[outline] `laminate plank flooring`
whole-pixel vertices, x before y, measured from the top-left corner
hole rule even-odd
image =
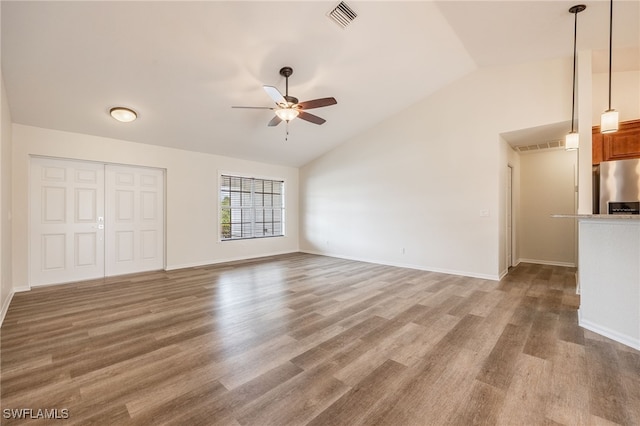
[[[69,416],[56,424],[323,425],[555,424],[562,425],[603,424],[640,425],[640,352],[580,328],[577,324],[579,297],[575,293],[575,269],[522,263],[498,282],[299,253],[167,272],[157,272],[46,287],[15,295],[0,331],[2,424],[47,424],[41,419],[5,419],[7,410],[31,409],[27,417],[38,417],[38,409]]]

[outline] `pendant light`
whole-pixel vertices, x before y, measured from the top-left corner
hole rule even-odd
[[[586,5],[575,5],[570,8],[569,12],[574,14],[574,34],[573,57],[573,74],[572,97],[571,129],[570,133],[567,134],[565,140],[565,150],[576,150],[579,146],[579,133],[574,129],[575,115],[575,107],[576,85],[576,62],[577,52],[576,48],[577,44],[577,14],[586,9]]]
[[[610,11],[609,54],[609,65],[608,88],[608,109],[601,114],[601,133],[612,133],[618,130],[619,119],[618,112],[611,108],[611,100],[612,92],[611,88],[612,74],[612,32],[613,10],[613,0],[610,0]]]

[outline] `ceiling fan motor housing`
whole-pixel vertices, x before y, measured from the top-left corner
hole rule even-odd
[[[284,96],[283,96],[288,103],[292,105],[298,104],[298,98],[291,96],[286,95]]]

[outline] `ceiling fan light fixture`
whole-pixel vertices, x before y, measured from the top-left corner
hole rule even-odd
[[[110,109],[110,114],[115,120],[126,123],[134,121],[137,117],[137,113],[133,110],[125,107],[115,107]]]
[[[332,97],[322,98],[301,102],[295,97],[289,95],[288,86],[289,88],[288,79],[293,73],[293,68],[286,66],[280,69],[279,74],[285,78],[285,94],[283,95],[275,86],[263,85],[263,88],[267,94],[275,103],[276,107],[254,107],[232,106],[232,108],[240,108],[263,109],[273,110],[275,115],[267,124],[268,127],[273,127],[279,125],[283,120],[287,123],[297,117],[304,121],[318,125],[322,125],[326,120],[308,112],[307,110],[329,106],[337,104],[336,99]]]
[[[298,110],[294,108],[289,107],[287,108],[275,109],[275,114],[282,120],[288,122],[295,118],[299,115],[299,111]]]

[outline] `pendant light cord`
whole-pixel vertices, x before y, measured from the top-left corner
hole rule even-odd
[[[610,35],[609,42],[609,79],[608,83],[609,87],[608,108],[609,112],[611,109],[611,99],[612,77],[612,32],[613,10],[613,0],[610,0],[610,32],[609,37]]]

